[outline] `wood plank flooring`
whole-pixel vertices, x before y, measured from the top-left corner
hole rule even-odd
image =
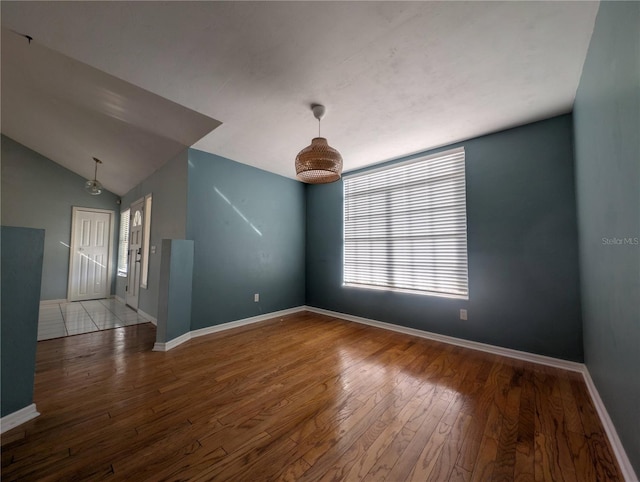
[[[156,329],[149,323],[38,343],[35,400],[41,416],[2,435],[2,480],[112,480],[365,481],[590,481],[623,480],[585,385],[579,374],[531,364],[310,313],[300,313],[192,340],[166,353],[152,352]]]

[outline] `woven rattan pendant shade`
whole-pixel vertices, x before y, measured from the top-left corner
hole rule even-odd
[[[327,140],[321,137],[317,137],[312,140],[311,144],[305,148],[297,155],[295,163],[297,176],[302,182],[313,184],[318,184],[334,182],[340,179],[342,170],[343,161],[339,152],[335,149],[328,145]]]
[[[320,137],[320,131],[318,137],[312,139],[311,144],[299,152],[295,161],[296,174],[299,180],[311,184],[319,184],[335,182],[341,178],[343,163],[342,157],[338,151],[329,145],[326,138]],[[314,104],[311,109],[319,123],[325,112],[325,106]]]

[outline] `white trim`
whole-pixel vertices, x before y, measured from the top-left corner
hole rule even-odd
[[[159,351],[164,352],[168,351],[185,342],[191,339],[191,331],[184,334],[165,343],[156,342],[153,347],[153,351]]]
[[[0,434],[4,433],[40,415],[41,413],[37,412],[35,402],[25,407],[5,416],[0,419]]]
[[[154,317],[140,309],[138,309],[137,312],[139,315],[148,320],[153,324],[156,326],[157,326],[157,318]]]
[[[70,300],[66,299],[54,299],[50,300],[41,300],[40,303],[41,306],[45,305],[58,304],[63,304],[71,302]],[[115,298],[115,299],[124,303],[124,300],[123,300],[117,296],[111,295],[108,296],[100,299],[110,299]],[[91,300],[80,300],[83,301],[93,301]]]
[[[259,315],[252,317],[207,327],[190,332],[192,338],[194,338],[230,329],[255,323],[299,312],[306,310],[304,306],[297,307]]]
[[[142,252],[140,282],[140,288],[144,289],[148,289],[148,281],[149,264],[151,229],[151,216],[150,212],[152,211],[153,197],[152,192],[144,196],[143,210],[142,247]],[[150,200],[150,206],[147,206],[147,201]],[[149,212],[147,212],[147,207],[149,207]],[[147,227],[149,232],[147,237]]]
[[[630,461],[618,436],[617,432],[613,423],[595,385],[586,365],[585,364],[583,372],[584,380],[590,394],[595,407],[609,440],[623,475],[624,479],[628,482],[638,481],[639,479],[636,475]]]
[[[584,364],[556,358],[487,344],[429,332],[384,322],[313,307],[308,306],[304,307],[309,311],[376,327],[432,340],[485,352],[530,362],[583,373],[584,369]]]
[[[40,303],[41,306],[45,305],[58,304],[63,303],[67,303],[68,300],[66,299],[55,299],[51,300],[41,300]]]
[[[305,306],[300,306],[292,308],[264,314],[252,317],[203,328],[188,332],[165,343],[156,342],[153,347],[153,351],[167,351],[191,339],[251,324],[267,320],[274,318],[307,310]]]
[[[460,295],[442,292],[425,291],[397,288],[386,286],[377,286],[352,283],[344,283],[343,281],[342,287],[349,289],[351,288],[378,291],[389,291],[401,293],[406,293],[421,296],[427,296],[444,298],[457,299],[468,301],[469,297],[468,295]]]

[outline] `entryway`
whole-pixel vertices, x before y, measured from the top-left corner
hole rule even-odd
[[[38,341],[128,326],[150,322],[150,320],[145,318],[121,302],[111,298],[107,299],[78,302],[69,302],[55,303],[41,302],[38,325]]]

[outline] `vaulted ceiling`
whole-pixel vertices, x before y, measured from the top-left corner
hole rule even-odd
[[[595,2],[1,2],[2,29],[32,36],[40,53],[27,60],[26,39],[18,36],[2,43],[2,132],[88,178],[93,154],[118,166],[104,186],[122,195],[142,176],[158,168],[179,145],[195,143],[194,147],[292,178],[294,157],[317,133],[317,124],[308,107],[315,102],[328,106],[321,133],[344,155],[345,171],[571,111],[599,3]],[[108,119],[116,139],[100,145],[100,122],[80,132],[75,128],[89,123],[97,111]],[[51,132],[28,118],[55,118],[58,114],[70,127]],[[85,107],[72,109],[58,103],[60,88],[68,105]],[[78,79],[83,88],[65,84],[65,78]],[[28,83],[22,82],[25,72],[36,72]]]

